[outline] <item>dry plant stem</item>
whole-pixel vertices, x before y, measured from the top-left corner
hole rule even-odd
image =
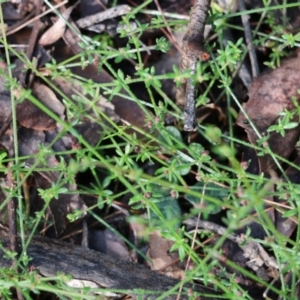
[[[27,17],[23,19],[21,24],[19,23],[16,24],[18,25],[13,25],[7,29],[6,36],[10,35],[16,32],[29,25],[35,21],[48,14],[53,11],[52,7],[51,9],[49,9],[37,16],[27,21],[27,19],[33,15],[35,13],[30,13],[29,17]],[[66,0],[54,6],[52,6],[56,9],[69,2]],[[0,36],[1,38],[2,34],[0,31]]]
[[[243,15],[241,16],[243,25],[245,32],[245,36],[249,53],[251,63],[252,73],[253,78],[254,78],[258,77],[260,73],[259,70],[256,53],[255,50],[253,43],[252,35],[250,26],[248,20],[249,20],[249,16],[247,15]],[[241,12],[246,10],[244,2],[244,0],[239,0],[239,8]]]
[[[170,36],[171,40],[174,45],[176,45],[177,50],[179,47],[178,43],[177,42],[176,38],[173,33],[170,27],[171,26],[168,26],[166,19],[164,15],[164,13],[161,8],[158,0],[154,0],[155,3],[158,10],[161,14],[163,21],[166,26],[166,28]]]
[[[26,53],[27,58],[30,60],[34,49],[39,31],[40,27],[40,20],[38,19],[34,21],[34,23],[30,38],[28,47]],[[42,10],[43,2],[43,0],[36,0],[35,3],[35,15],[38,16]]]
[[[204,49],[204,31],[206,19],[208,14],[208,10],[210,6],[210,0],[197,0],[194,4],[187,30],[183,38],[182,51],[181,71],[188,69],[191,71],[191,75],[194,75],[196,71],[196,66],[198,59],[205,61],[209,59],[209,54]],[[183,117],[184,119],[184,131],[195,131],[197,128],[195,108],[196,87],[190,78],[181,82],[181,85],[176,94],[177,102],[179,106],[185,105]]]
[[[85,28],[108,19],[110,19],[119,16],[128,14],[131,10],[131,8],[127,5],[120,5],[115,7],[106,10],[102,12],[97,13],[93,15],[90,15],[86,17],[80,19],[75,23],[81,28]]]
[[[34,23],[34,27],[33,27],[29,41],[29,44],[26,53],[26,55],[29,61],[31,60],[35,45],[36,45],[36,43],[41,24],[39,19],[37,19]],[[38,16],[42,10],[43,0],[36,0],[35,3],[35,15]],[[21,86],[25,86],[27,72],[22,72],[19,79]]]
[[[8,35],[17,31],[21,28],[25,27],[24,26],[23,24],[27,24],[31,18],[35,15],[35,11],[33,9],[31,12],[19,21],[14,23],[14,24],[10,26],[6,29],[6,33],[7,37]],[[2,36],[2,33],[0,33],[0,36]]]

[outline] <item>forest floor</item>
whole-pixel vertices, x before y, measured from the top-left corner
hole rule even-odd
[[[300,299],[300,229],[297,225],[300,219],[300,140],[300,80],[300,3],[296,1],[202,0],[131,0],[123,1],[87,0],[83,1],[13,0],[1,1],[0,12],[1,31],[0,86],[0,299],[272,299],[279,300]]]

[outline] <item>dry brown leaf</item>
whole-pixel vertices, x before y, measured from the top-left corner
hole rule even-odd
[[[295,55],[283,61],[282,65],[278,68],[274,70],[269,70],[258,77],[253,83],[248,92],[249,98],[248,102],[243,106],[245,111],[257,129],[261,136],[265,136],[268,134],[267,129],[272,125],[277,124],[279,117],[279,113],[283,112],[285,109],[289,111],[295,108],[293,103],[291,97],[295,96],[298,102],[300,98],[298,92],[300,85],[299,77],[300,65],[300,51],[297,51]],[[283,138],[281,134],[274,131],[270,132],[270,136],[267,142],[273,152],[282,157],[287,159],[293,150],[299,136],[300,128],[299,126],[293,129],[286,130]],[[242,111],[238,114],[237,124],[246,130],[250,142],[256,145],[259,138],[257,134],[248,121]],[[266,172],[276,165],[273,159],[270,155],[258,156],[260,168],[260,172]],[[297,122],[299,117],[296,116],[293,121]]]
[[[27,128],[31,128],[37,130],[48,130],[56,128],[56,121],[28,100],[26,100],[21,103],[17,105],[17,121],[23,126]],[[62,104],[56,97],[52,90],[51,90],[46,86],[42,84],[38,83],[34,83],[33,88],[33,95],[38,98],[38,100],[46,106],[52,111],[56,114],[63,118],[65,108]]]
[[[39,44],[44,46],[53,44],[54,43],[63,36],[66,28],[66,23],[65,19],[67,20],[69,17],[73,9],[73,6],[65,10],[62,14],[63,18],[59,17],[59,19],[42,35],[39,41]]]
[[[173,242],[162,237],[158,231],[155,231],[150,234],[149,245],[149,249],[147,255],[151,260],[151,265],[150,263],[151,270],[161,270],[164,274],[174,278],[181,279],[184,277],[184,271],[178,267],[178,253],[169,251],[174,242]]]
[[[54,129],[56,126],[56,121],[54,120],[32,103],[28,100],[24,100],[22,103],[18,104],[16,108],[17,116],[17,121],[23,126],[27,128],[31,128],[37,130],[45,130]]]
[[[64,105],[59,101],[53,91],[49,88],[43,84],[36,82],[35,82],[33,86],[33,94],[46,106],[53,112],[63,118],[64,113],[65,109]]]

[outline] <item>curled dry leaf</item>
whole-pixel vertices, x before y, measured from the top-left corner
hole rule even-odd
[[[59,17],[59,19],[42,35],[39,41],[39,44],[44,46],[53,44],[54,43],[63,36],[66,28],[66,21],[69,17],[73,9],[73,6],[67,9],[62,13],[62,17]]]
[[[298,93],[300,86],[299,76],[300,66],[300,51],[297,51],[295,55],[283,61],[282,65],[278,68],[274,70],[269,70],[258,77],[253,83],[248,92],[249,98],[248,102],[243,106],[246,113],[262,137],[268,134],[268,128],[272,125],[276,125],[280,116],[278,115],[285,110],[292,111],[295,107],[291,98],[294,97],[299,101],[300,97]],[[286,158],[291,154],[297,141],[300,131],[300,127],[290,129],[286,129],[284,136],[274,131],[270,132],[267,142],[273,152],[281,157]],[[236,123],[246,130],[249,140],[252,144],[256,145],[259,138],[257,134],[242,111],[238,115]],[[275,166],[275,162],[270,155],[258,156],[260,172],[266,172]],[[298,116],[295,116],[292,122],[298,122]]]

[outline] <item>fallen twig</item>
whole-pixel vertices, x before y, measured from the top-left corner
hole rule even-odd
[[[245,36],[249,53],[251,63],[252,73],[253,78],[255,78],[259,76],[259,70],[256,53],[255,50],[253,43],[252,35],[250,26],[248,20],[249,20],[249,16],[244,14],[241,16],[243,25],[245,32]],[[244,0],[239,0],[239,8],[241,12],[246,10],[244,2]]]
[[[34,51],[34,47],[35,47],[39,32],[41,27],[41,23],[39,19],[38,19],[36,20],[35,20],[28,44],[28,49],[27,47],[26,55],[28,59],[30,62]],[[36,0],[35,3],[35,15],[37,16],[41,14],[43,4],[43,0]],[[21,72],[20,76],[19,77],[19,81],[21,86],[25,86],[26,82],[26,77],[28,73],[26,72]]]
[[[195,74],[196,70],[196,65],[199,58],[202,61],[207,61],[210,56],[204,49],[204,29],[209,7],[210,7],[210,0],[197,0],[194,4],[187,30],[184,36],[183,41],[182,49],[181,72],[187,69],[191,69],[191,75]],[[197,127],[195,108],[195,102],[196,90],[195,85],[190,78],[182,80],[180,88],[178,88],[176,96],[177,104],[185,106],[183,115],[184,121],[184,131],[195,131]]]
[[[6,36],[8,36],[18,31],[27,26],[46,15],[52,12],[54,10],[51,8],[38,15],[31,19],[30,20],[31,16],[35,14],[35,11],[33,11],[20,22],[18,22],[15,24],[9,27],[8,28],[5,33]],[[57,9],[68,2],[68,0],[66,0],[62,2],[53,6],[54,9]],[[0,36],[1,38],[2,34],[0,31]]]
[[[131,7],[127,5],[118,5],[120,6],[113,7],[101,12],[79,19],[76,23],[80,28],[86,28],[97,23],[99,23],[105,20],[113,18],[119,16],[128,14],[131,10]]]

